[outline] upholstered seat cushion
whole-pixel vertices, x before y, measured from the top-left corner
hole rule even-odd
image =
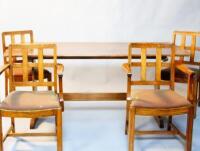
[[[13,110],[34,110],[49,109],[60,108],[59,98],[58,97],[54,92],[50,91],[41,92],[37,91],[33,92],[27,91],[13,91],[6,97],[0,105],[0,109]]]
[[[182,81],[183,82],[187,82],[188,77],[187,76],[185,73],[177,69],[175,71],[175,81],[180,82]],[[164,69],[161,71],[161,79],[164,80],[170,80],[170,69],[168,68]],[[200,75],[200,70],[196,68],[191,68],[189,66],[189,70],[190,69],[193,71],[195,72],[193,73]],[[181,81],[180,80],[181,78]]]
[[[153,108],[173,108],[187,106],[191,105],[189,101],[182,96],[171,90],[133,90],[132,93],[132,101],[131,107],[136,107]]]

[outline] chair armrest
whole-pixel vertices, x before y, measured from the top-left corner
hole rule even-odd
[[[57,70],[59,85],[59,99],[62,109],[63,112],[64,110],[64,105],[63,90],[63,76],[64,66],[61,64],[57,64]]]
[[[10,64],[6,64],[1,67],[0,68],[0,75],[10,67]]]
[[[184,64],[180,64],[176,65],[177,70],[178,69],[189,76],[192,76],[190,75],[195,74],[193,73],[195,72],[190,69]]]
[[[124,63],[122,66],[122,67],[127,74],[128,75],[132,75],[131,68],[128,63]]]
[[[64,66],[61,64],[57,64],[57,72],[58,76],[62,76],[64,71]]]
[[[195,72],[194,74],[194,71],[190,70],[186,65],[182,64],[178,64],[177,66],[176,64],[176,68],[188,75],[188,79],[187,94],[187,98],[193,105],[194,101],[194,92],[193,88],[192,88],[195,83],[194,76]]]

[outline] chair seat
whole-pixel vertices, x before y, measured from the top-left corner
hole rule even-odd
[[[60,108],[59,97],[54,92],[50,91],[41,92],[37,91],[29,92],[31,91],[13,91],[6,97],[0,105],[0,109],[11,110],[34,110],[49,109]]]
[[[181,71],[177,69],[175,69],[175,81],[178,82],[187,82],[188,78],[186,74]],[[170,69],[168,68],[164,69],[161,71],[161,79],[164,80],[170,80]],[[200,75],[200,70],[196,68],[193,68],[189,67],[189,69],[190,69],[196,74]]]
[[[171,90],[133,90],[132,93],[132,100],[131,107],[135,107],[152,108],[175,108],[179,107],[190,106],[191,104],[189,101],[182,96]]]

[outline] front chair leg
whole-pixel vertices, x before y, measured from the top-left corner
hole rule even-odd
[[[126,115],[125,128],[125,134],[127,135],[128,130],[129,118],[129,113],[130,101],[126,101]]]
[[[57,151],[62,151],[63,146],[62,141],[62,110],[61,109],[57,111],[57,114],[55,120],[56,118],[56,128],[57,142]]]
[[[199,77],[198,88],[198,101],[197,99],[198,103],[198,106],[200,106],[200,79]]]
[[[194,113],[194,110],[192,106],[187,115],[187,123],[186,138],[186,142],[185,151],[192,151],[192,142],[193,128]]]
[[[3,151],[3,130],[2,130],[2,116],[0,115],[0,151]],[[1,113],[0,113],[1,114]]]
[[[134,151],[134,146],[135,132],[135,109],[133,108],[134,109],[129,109],[129,121],[128,132],[128,136],[129,148],[128,146],[129,149],[127,150],[132,151]]]

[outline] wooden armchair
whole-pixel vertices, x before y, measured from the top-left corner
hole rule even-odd
[[[128,59],[128,63],[122,65],[127,73],[128,80],[127,85],[127,111],[126,134],[128,130],[129,151],[134,151],[134,139],[135,135],[139,135],[160,134],[167,135],[171,134],[174,135],[178,135],[186,140],[185,151],[191,151],[192,141],[193,119],[194,110],[193,107],[192,90],[191,88],[193,83],[189,83],[190,88],[189,90],[187,99],[177,94],[174,90],[174,71],[175,61],[174,63],[175,53],[174,46],[170,44],[158,43],[129,43]],[[169,117],[168,125],[167,130],[151,131],[139,131],[135,130],[135,115],[150,116],[165,116]],[[188,117],[186,135],[185,135],[173,124],[172,120],[172,116],[178,115],[187,113]],[[171,77],[170,81],[165,81],[161,80],[161,69],[164,67],[168,67],[171,71]],[[141,67],[141,75],[139,80],[131,80],[132,70],[136,67]],[[161,62],[162,51],[167,49],[171,54],[168,62]],[[148,80],[148,73],[146,69],[150,67],[155,67],[155,80]],[[134,50],[141,51],[141,62],[136,61],[132,60],[132,50],[134,56]],[[148,52],[155,53],[156,58],[154,62],[147,60]],[[145,85],[152,86],[152,89],[134,89],[132,90],[131,86],[135,86],[137,85],[141,87]],[[188,82],[191,82],[193,77],[193,73],[180,65],[180,69],[184,72],[188,73],[191,80]],[[169,89],[154,89],[154,86],[169,86]]]
[[[195,111],[198,101],[200,106],[200,47],[197,47],[197,38],[200,38],[200,32],[193,32],[179,31],[175,31],[173,34],[173,42],[176,46],[176,49],[182,50],[186,50],[190,51],[190,55],[189,58],[186,56],[177,58],[177,59],[181,65],[182,64],[187,67],[194,72],[195,75],[194,82],[195,83],[193,89],[195,90],[194,93],[195,102],[194,100],[195,109]],[[187,83],[188,81],[188,75],[181,71],[180,69],[176,68],[175,71],[175,82],[182,83]],[[170,70],[168,67],[167,69],[163,69],[161,73],[161,79],[164,80],[170,80]],[[197,54],[199,50],[199,57],[197,57]]]
[[[34,41],[33,35],[33,31],[31,30],[24,30],[20,31],[11,31],[3,32],[2,35],[2,42],[4,58],[4,64],[7,64],[8,62],[8,57],[9,53],[8,46],[11,44],[33,43]],[[13,74],[14,78],[18,81],[22,81],[23,73],[23,72],[21,68],[16,68],[15,70],[14,68]],[[8,78],[9,76],[7,71],[5,74],[5,95],[6,97],[9,91],[8,88]],[[48,79],[48,81],[51,81],[51,74],[48,70],[44,70],[44,75],[45,79]],[[35,80],[37,80],[37,70],[33,72],[36,74],[33,76],[31,71],[29,71],[29,75],[28,75],[30,79],[34,77],[35,77]],[[16,60],[15,58],[15,61],[22,61],[20,60]],[[49,87],[49,90],[51,90],[51,87]]]
[[[58,87],[57,82],[58,75],[57,68],[58,68],[57,63],[57,51],[56,44],[37,44],[31,43],[33,44],[20,44],[10,45],[9,50],[9,64],[4,65],[0,70],[0,74],[9,69],[9,88],[10,92],[6,98],[0,103],[0,151],[3,151],[3,143],[7,137],[12,136],[16,137],[19,136],[57,136],[57,151],[62,151],[62,100],[63,102],[62,96],[62,92],[61,88],[58,96],[57,87]],[[55,116],[56,133],[17,133],[15,130],[15,124],[13,120],[11,126],[7,134],[3,138],[2,129],[2,117],[21,118],[31,118],[46,117],[49,116]],[[18,87],[34,87],[52,87],[53,91],[16,91],[15,88]],[[19,67],[22,68],[23,73],[22,80],[23,81],[19,81],[14,78],[13,74],[14,69]],[[33,81],[29,77],[29,71],[33,68],[37,68],[38,72],[38,81]],[[44,69],[52,70],[52,81],[46,81],[44,78]],[[44,54],[45,50],[52,54],[52,59],[49,59],[48,63],[44,63],[43,58],[44,60]],[[35,56],[38,62],[30,62],[28,61],[31,56],[29,55],[29,51],[34,51]],[[18,58],[22,58],[22,62],[17,62],[13,60],[14,53],[17,49],[19,52]],[[63,83],[59,82],[60,86],[59,85],[60,89]]]

